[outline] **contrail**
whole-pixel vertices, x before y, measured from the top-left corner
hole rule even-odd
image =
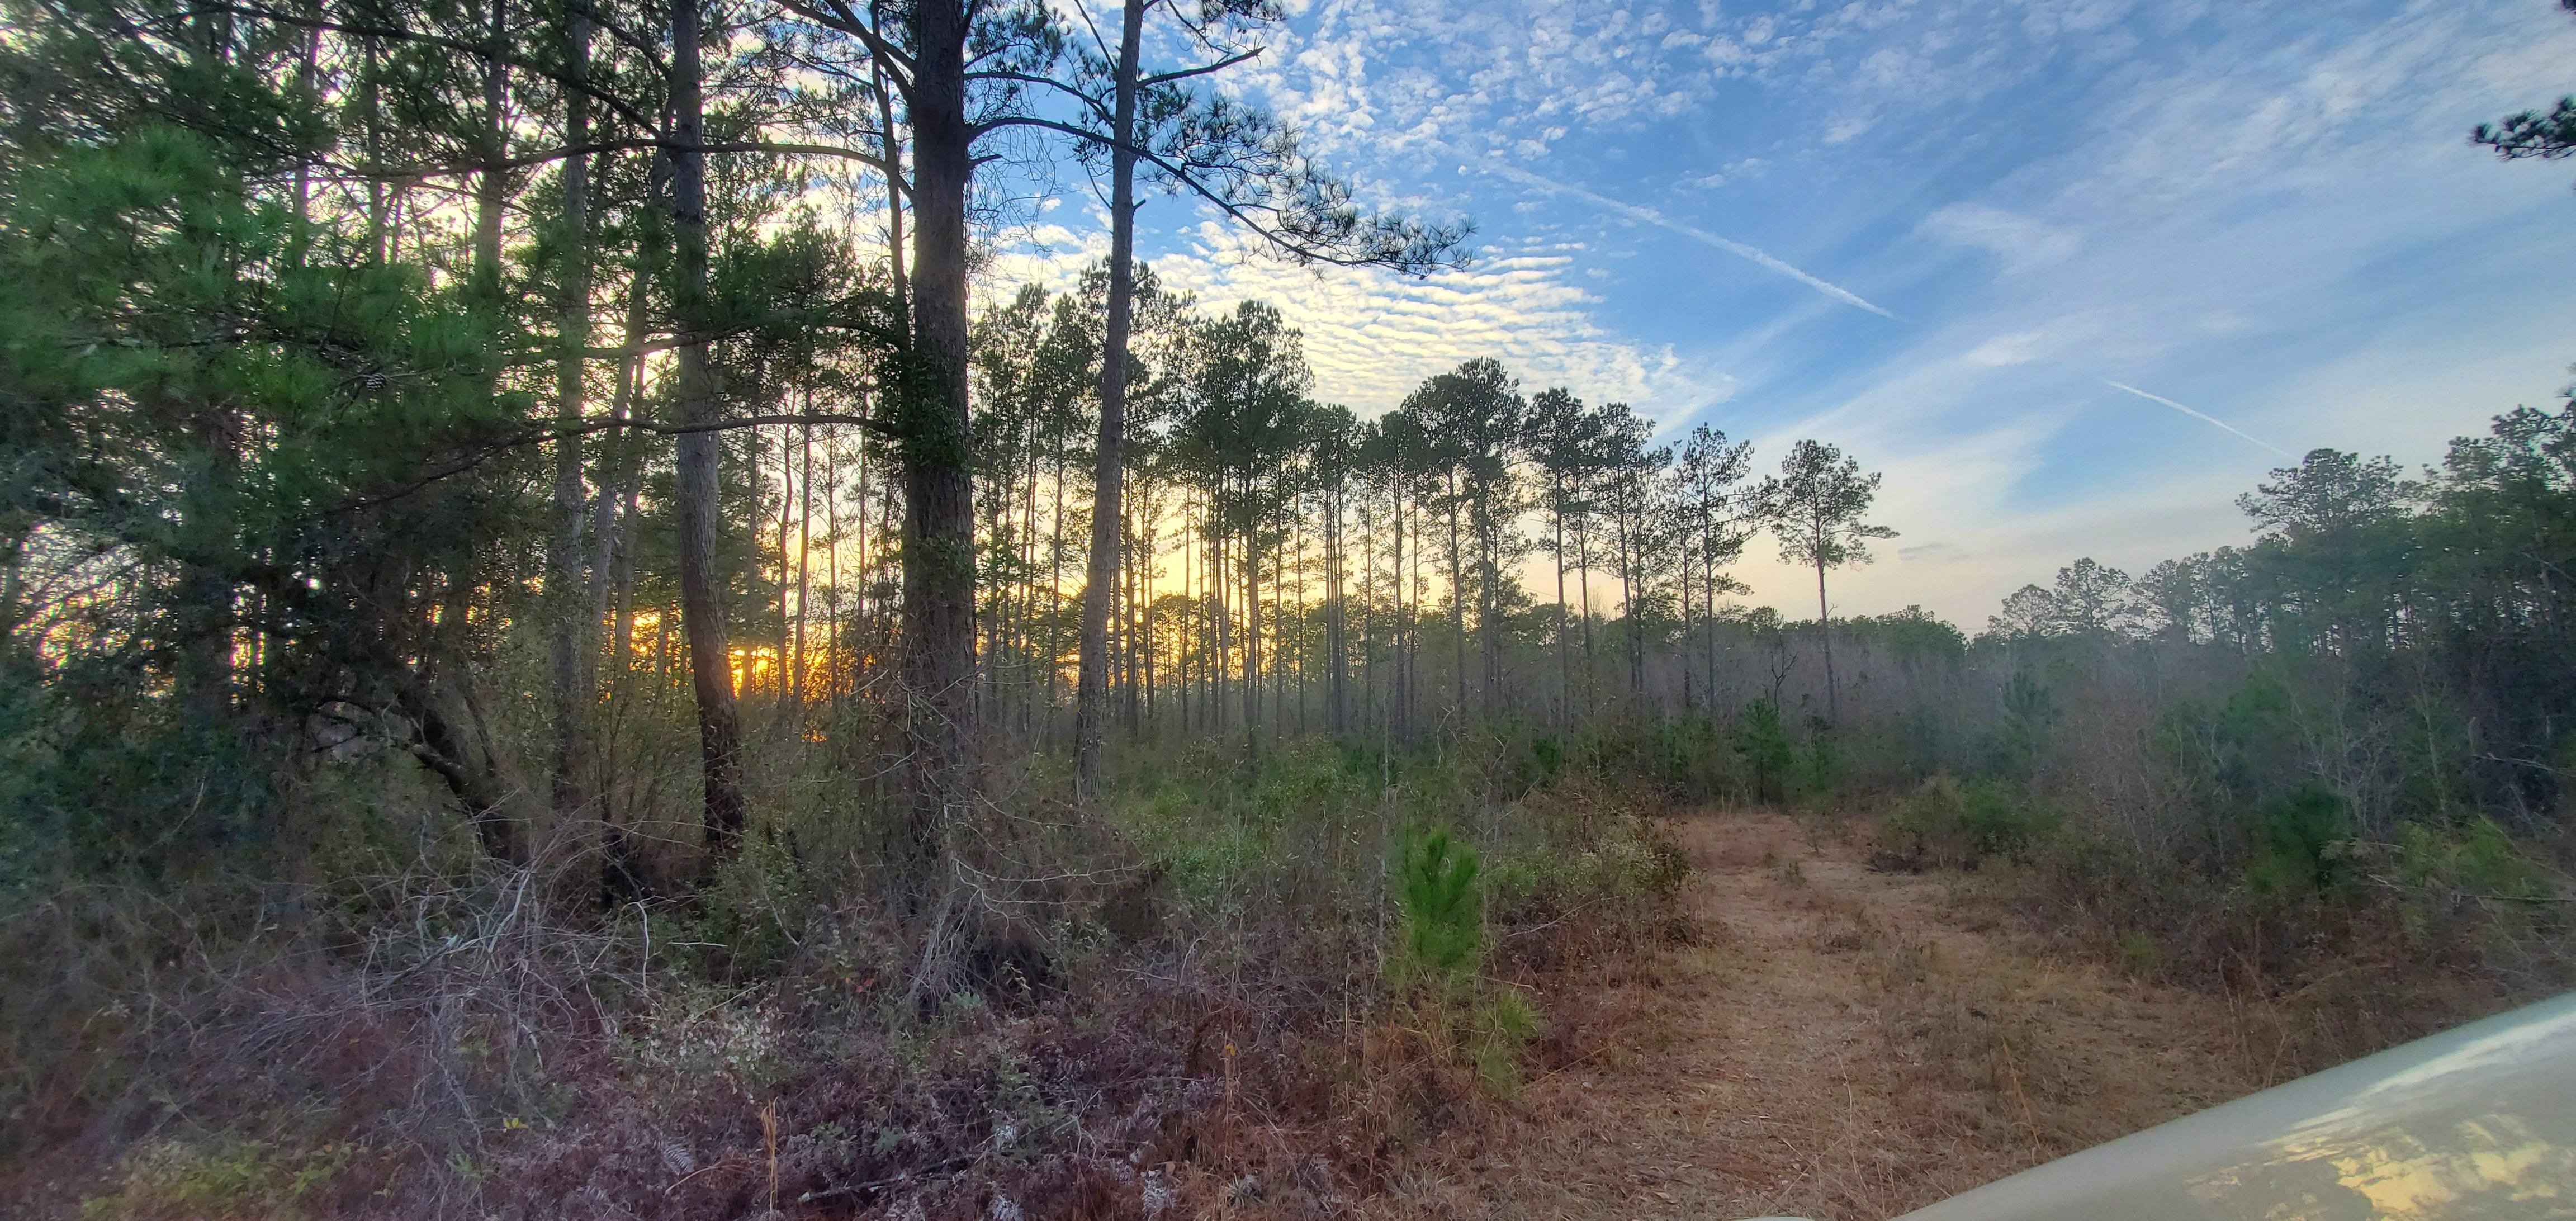
[[[1603,209],[1689,237],[1753,262],[1769,270],[1802,283],[1838,301],[1892,319],[1894,314],[1839,286],[1811,274],[1758,248],[1671,220],[1654,210],[1621,202],[1581,188],[1564,184],[1500,163],[1492,165],[1493,172],[1530,187],[1584,199]]]
[[[2171,399],[2160,396],[2121,382],[2105,379],[2105,384],[2119,390],[2169,407],[2214,426],[2282,456],[2295,459],[2297,455],[2254,437],[2216,418]]]
[[[1528,172],[1506,164],[1489,163],[1490,171],[1523,185],[1548,192],[1579,198],[1616,214],[1685,236],[1748,260],[1774,272],[1804,284],[1834,299],[1892,320],[1896,315],[1848,290],[1809,273],[1758,248],[1674,221],[1654,210],[1630,204]],[[2104,379],[2104,385],[2171,408],[2283,457],[2296,459],[2294,454],[2187,405],[2119,381]]]

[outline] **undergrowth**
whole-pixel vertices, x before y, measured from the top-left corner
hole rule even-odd
[[[1682,862],[1647,819],[1669,790],[1563,760],[1548,769],[1537,735],[1502,733],[1396,756],[1320,738],[1266,743],[1258,766],[1211,745],[1122,760],[1126,782],[1090,813],[1052,802],[1047,760],[994,773],[995,810],[966,877],[990,933],[943,992],[909,996],[921,945],[879,896],[876,816],[774,764],[741,851],[693,890],[599,902],[566,883],[598,846],[568,842],[524,868],[490,861],[401,765],[380,755],[307,761],[273,801],[260,848],[198,854],[194,872],[23,881],[7,892],[3,1200],[34,1217],[735,1216],[777,1205],[790,1216],[1149,1215],[1223,1205],[1238,1215],[1341,1216],[1421,1141],[1481,1116],[1521,1081],[1557,985],[1670,939]]]

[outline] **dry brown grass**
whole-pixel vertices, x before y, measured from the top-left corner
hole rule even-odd
[[[777,952],[758,973],[740,973],[741,946],[708,945],[723,899],[643,901],[605,915],[543,903],[542,877],[491,867],[462,882],[432,870],[383,883],[384,902],[330,938],[316,921],[233,939],[224,950],[92,988],[81,1004],[134,1016],[88,1030],[103,1057],[128,1057],[105,1093],[63,1100],[30,1154],[0,1167],[0,1212],[33,1217],[448,1217],[645,1218],[1349,1216],[1396,1187],[1425,1143],[1490,1126],[1494,1091],[1446,1025],[1386,999],[1370,903],[1377,862],[1365,835],[1320,836],[1330,852],[1257,853],[1236,859],[1228,884],[1187,893],[1161,870],[1106,870],[1100,894],[1074,895],[1060,879],[1035,900],[1001,906],[1024,920],[1031,957],[998,962],[927,1009],[904,998],[905,936],[865,905],[743,908]],[[1571,861],[1524,892],[1503,921],[1491,987],[1624,982],[1638,944],[1668,937],[1670,893],[1624,879],[1680,876],[1667,847],[1638,839],[1622,801],[1587,793],[1561,808],[1484,813],[1494,836],[1523,835],[1526,858]],[[1575,1011],[1537,1051],[1544,1067],[1581,1062],[1609,1028]],[[771,875],[745,872],[733,889],[759,893]],[[180,919],[165,944],[196,932]]]
[[[1834,1218],[1887,1217],[2044,1160],[2250,1091],[2263,1080],[2225,1002],[2051,954],[1951,880],[1869,873],[1857,842],[1780,815],[1740,814],[1676,819],[1673,828],[1698,867],[1685,901],[1703,934],[1626,979],[1597,981],[1553,1001],[1553,1012],[1574,1015],[1591,1045],[1535,1080],[1501,1119],[1426,1150],[1369,1208],[1381,1216],[1680,1217],[1787,1214]]]

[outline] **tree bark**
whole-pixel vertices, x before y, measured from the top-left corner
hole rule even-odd
[[[1327,575],[1327,677],[1328,731],[1347,734],[1352,729],[1349,702],[1349,637],[1344,494],[1338,490],[1328,498]]]
[[[1828,724],[1839,724],[1838,692],[1831,650],[1829,606],[1826,595],[1826,566],[1821,556],[1822,546],[1816,564],[1819,595],[1819,632],[1828,689]]]
[[[1643,692],[1642,642],[1634,584],[1639,557],[1633,545],[1632,518],[1635,507],[1630,489],[1621,487],[1618,514],[1618,558],[1622,597],[1623,623],[1629,674],[1629,694],[1632,702]]]
[[[1462,719],[1466,709],[1466,684],[1464,664],[1466,655],[1466,635],[1464,627],[1465,592],[1459,538],[1458,508],[1460,497],[1454,469],[1448,478],[1446,503],[1448,572],[1451,582],[1450,594],[1453,641],[1454,714]]]
[[[1479,699],[1482,711],[1489,717],[1495,712],[1495,702],[1503,684],[1498,597],[1500,529],[1491,504],[1491,490],[1480,486],[1474,524],[1480,552],[1479,589],[1480,684]]]
[[[631,529],[641,458],[629,433],[619,429],[608,432],[600,460],[607,471],[592,509],[590,530],[595,556],[590,568],[589,613],[594,625],[605,620],[614,596],[616,615],[611,641],[610,687],[614,692],[630,661],[632,619],[631,588],[632,556]],[[648,324],[646,312],[650,280],[640,258],[628,287],[621,349],[635,350]],[[629,419],[641,387],[643,358],[639,353],[621,360],[609,415],[615,420]],[[663,175],[653,174],[657,194]]]
[[[1146,0],[1127,0],[1123,7],[1113,113],[1111,232],[1107,313],[1099,387],[1100,405],[1091,547],[1084,595],[1076,696],[1075,742],[1077,798],[1088,799],[1098,792],[1107,695],[1107,625],[1111,584],[1119,570],[1122,544],[1125,417],[1134,288],[1133,257],[1135,202],[1132,143],[1137,77]]]
[[[801,441],[802,470],[799,481],[800,510],[795,581],[796,593],[793,633],[794,647],[790,678],[790,698],[799,720],[800,732],[807,699],[806,685],[807,613],[811,589],[810,538],[813,521],[813,425],[809,422],[802,426]]]
[[[1576,532],[1578,590],[1581,602],[1580,615],[1582,648],[1585,665],[1585,710],[1588,718],[1597,707],[1597,651],[1594,634],[1589,575],[1590,551],[1589,519],[1578,518]]]
[[[1554,558],[1558,621],[1556,626],[1557,648],[1560,664],[1560,684],[1558,716],[1559,735],[1570,735],[1572,682],[1568,605],[1565,582],[1565,535],[1562,509],[1563,493],[1560,488],[1553,494],[1560,508],[1552,515],[1555,541]]]
[[[585,409],[585,351],[590,338],[590,282],[588,236],[588,157],[576,152],[564,161],[562,221],[566,254],[558,303],[558,341],[563,351],[558,364],[557,415],[565,430],[556,443],[553,497],[557,521],[548,556],[550,706],[555,736],[550,782],[552,811],[569,827],[586,800],[582,782],[587,764],[586,715],[595,681],[593,636],[599,620],[585,583],[584,529],[588,506],[584,493],[582,440],[577,428]],[[577,6],[569,18],[568,75],[577,82],[583,78],[589,54],[590,24]],[[588,142],[588,95],[577,88],[566,90],[566,141],[576,148]]]
[[[966,202],[973,166],[966,103],[966,44],[970,19],[966,0],[922,0],[913,7],[914,88],[909,100],[914,152],[913,339],[897,421],[904,467],[904,660],[913,811],[908,844],[911,872],[924,881],[940,850],[940,835],[972,791],[968,775],[976,736],[973,506],[968,424],[968,243]]]
[[[1242,579],[1245,598],[1243,677],[1243,700],[1248,764],[1257,769],[1259,761],[1258,736],[1260,717],[1260,600],[1257,526],[1246,526]]]
[[[704,840],[712,863],[730,854],[738,844],[747,813],[739,782],[740,731],[716,550],[721,433],[711,430],[681,434],[676,447],[681,607],[699,723],[704,787]],[[720,419],[720,395],[707,346],[709,234],[705,211],[702,74],[699,40],[701,15],[694,0],[677,0],[671,7],[671,92],[675,143],[670,203],[676,249],[673,305],[682,341],[676,352],[678,414],[684,424],[710,424]]]
[[[482,87],[484,108],[483,167],[478,177],[473,249],[476,290],[488,308],[499,309],[502,277],[501,256],[508,173],[504,166],[507,156],[506,84],[507,0],[492,0],[488,11],[490,52],[486,58]]]

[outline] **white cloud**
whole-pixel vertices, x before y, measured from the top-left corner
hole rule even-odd
[[[1873,126],[1874,120],[1867,115],[1852,115],[1839,118],[1830,123],[1822,136],[1823,143],[1830,145],[1845,143],[1865,133]]]
[[[1981,367],[1996,368],[2025,364],[2037,359],[2043,354],[2044,333],[2040,331],[2025,331],[1991,339],[1970,350],[1962,359],[1967,364]]]
[[[1391,408],[1427,378],[1475,357],[1499,358],[1530,389],[1563,385],[1592,401],[1626,401],[1661,421],[1680,419],[1733,395],[1736,379],[1702,361],[1686,360],[1667,347],[1633,343],[1606,331],[1595,319],[1593,291],[1577,283],[1579,244],[1547,241],[1485,251],[1471,267],[1416,279],[1376,270],[1293,267],[1256,251],[1241,232],[1208,220],[1193,231],[1191,251],[1150,260],[1165,287],[1196,295],[1201,309],[1213,312],[1250,298],[1272,303],[1301,331],[1320,399],[1344,403],[1365,415]],[[1082,267],[1106,254],[1105,237],[1072,251],[1026,245],[997,260],[980,287],[979,301],[991,301],[1029,281],[1067,290]]]
[[[2007,271],[2018,272],[2063,262],[2081,248],[2081,239],[2073,232],[2027,217],[1982,204],[1959,203],[1945,206],[1928,215],[1917,228],[1919,233],[1947,242],[1986,250],[2001,258]]]
[[[1716,170],[1697,175],[1686,176],[1675,183],[1677,187],[1689,189],[1714,189],[1728,184],[1757,177],[1772,163],[1761,157],[1748,157],[1726,163]]]

